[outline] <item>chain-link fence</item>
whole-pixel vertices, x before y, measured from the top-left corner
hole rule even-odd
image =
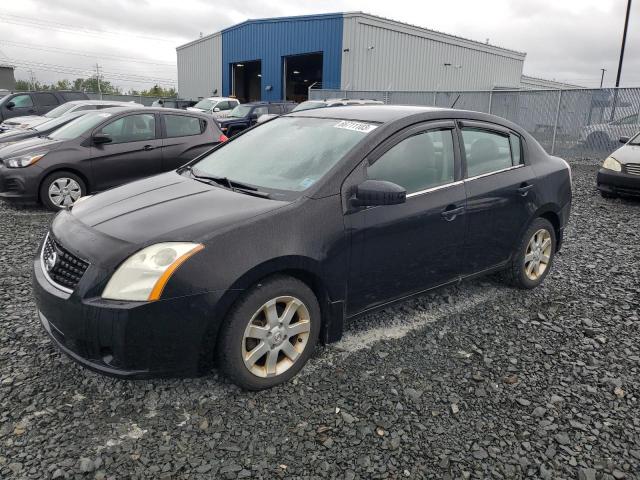
[[[168,97],[156,97],[137,95],[126,95],[104,94],[95,93],[87,92],[88,97],[93,100],[107,100],[129,102],[134,102],[139,103],[145,106],[151,106],[153,102],[160,98],[165,99],[170,99],[175,100],[175,97],[170,98]]]
[[[599,157],[615,149],[621,137],[630,137],[640,131],[640,88],[621,88],[617,89],[523,90],[462,91],[432,92],[390,91],[363,91],[310,89],[310,99],[341,98],[374,99],[390,104],[434,106],[479,111],[493,114],[507,119],[521,126],[534,136],[548,152],[557,155],[593,157]]]

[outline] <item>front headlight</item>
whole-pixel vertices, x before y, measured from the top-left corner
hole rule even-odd
[[[621,165],[617,160],[612,157],[607,157],[603,163],[603,168],[618,172],[622,171]]]
[[[41,152],[19,156],[9,158],[4,160],[5,165],[9,168],[23,168],[34,164],[42,158],[48,153],[46,152]]]
[[[171,242],[157,244],[147,247],[128,258],[116,271],[112,276],[102,294],[102,298],[116,300],[139,301],[154,301],[159,299],[166,284],[174,272],[190,257],[205,247],[200,244]]]

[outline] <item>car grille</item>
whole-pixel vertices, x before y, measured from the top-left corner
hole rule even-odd
[[[67,291],[72,291],[76,286],[89,266],[89,263],[74,255],[65,249],[48,234],[42,249],[41,260],[42,268],[49,280],[55,285]]]
[[[626,164],[626,169],[627,173],[634,175],[640,175],[640,163],[629,163],[631,164]]]

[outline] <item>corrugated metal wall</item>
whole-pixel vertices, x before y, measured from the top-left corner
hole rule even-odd
[[[222,37],[221,33],[217,33],[177,48],[178,85],[179,97],[186,99],[196,99],[213,95],[216,89],[218,95],[222,95]]]
[[[262,76],[262,100],[278,100],[282,98],[283,61],[282,57],[304,53],[323,52],[323,84],[328,88],[336,88],[340,85],[341,69],[342,30],[343,26],[342,13],[304,17],[297,17],[247,21],[222,32],[222,82],[224,95],[231,95],[231,64],[246,61],[261,60]],[[266,90],[266,86],[271,86],[271,90]]]
[[[504,49],[364,14],[344,14],[343,47],[348,52],[342,52],[342,65],[341,88],[352,90],[472,90],[490,89],[494,87],[519,87],[525,54]]]

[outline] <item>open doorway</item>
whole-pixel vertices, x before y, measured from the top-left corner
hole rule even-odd
[[[238,62],[231,65],[232,71],[232,94],[239,99],[241,103],[244,103],[261,100],[261,60],[253,61]]]
[[[322,83],[323,56],[322,52],[312,53],[283,57],[284,69],[283,94],[284,99],[298,102],[302,102],[308,100],[308,88],[313,84],[318,82]]]

